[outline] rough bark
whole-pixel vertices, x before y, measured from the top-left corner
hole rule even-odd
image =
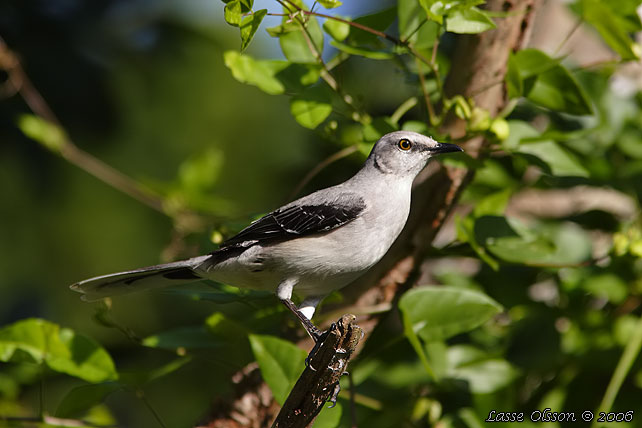
[[[381,262],[355,283],[345,289],[346,300],[360,306],[372,306],[384,303],[394,303],[404,291],[412,285],[418,269],[436,234],[456,203],[461,192],[473,177],[474,172],[469,170],[439,167],[437,163],[431,163],[415,181],[411,214],[402,235]],[[446,79],[444,88],[448,97],[459,94],[474,100],[475,105],[488,111],[493,117],[506,105],[506,94],[503,82],[510,53],[523,47],[528,37],[534,11],[540,0],[489,0],[486,5],[486,9],[505,13],[505,17],[496,19],[497,28],[480,34],[459,36],[450,72]],[[468,156],[479,158],[489,142],[480,137],[475,137],[461,144]],[[453,116],[446,122],[441,131],[458,139],[465,134],[465,122]],[[359,324],[366,334],[376,326],[380,317],[373,315],[359,318]],[[260,416],[266,412],[266,406],[256,399],[257,408],[248,411]],[[208,426],[235,427],[240,425],[212,425]],[[251,417],[252,413],[246,413],[247,418]]]
[[[330,398],[336,399],[340,378],[345,372],[350,358],[363,335],[361,328],[353,324],[356,317],[352,315],[345,315],[330,328],[327,335],[320,343],[304,371],[293,388],[271,427],[276,428],[304,428],[311,424]]]

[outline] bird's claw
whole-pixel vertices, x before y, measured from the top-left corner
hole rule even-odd
[[[333,322],[328,329],[324,331],[318,329],[309,332],[311,336],[315,343],[314,347],[312,349],[308,355],[305,360],[305,365],[313,371],[318,371],[310,365],[311,361],[314,356],[329,333],[338,327]]]
[[[339,380],[334,384],[334,388],[332,394],[328,400],[331,404],[328,408],[332,408],[336,406],[337,399],[341,389]]]

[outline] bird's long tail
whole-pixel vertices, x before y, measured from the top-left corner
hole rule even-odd
[[[124,272],[117,273],[100,276],[81,281],[70,286],[72,290],[83,293],[82,300],[91,301],[106,297],[175,285],[197,281],[202,279],[195,268],[211,256],[207,255],[176,262],[147,267]]]

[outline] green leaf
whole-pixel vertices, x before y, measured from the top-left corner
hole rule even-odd
[[[284,85],[275,77],[276,73],[286,68],[289,64],[285,61],[277,61],[271,60],[260,61],[246,55],[243,55],[235,51],[226,51],[224,54],[224,60],[225,64],[232,72],[234,78],[243,83],[254,85],[269,94],[282,94],[285,90]]]
[[[178,175],[178,179],[182,190],[192,193],[211,192],[218,180],[224,161],[222,150],[214,147],[209,147],[206,151],[195,156],[190,157],[179,166]]]
[[[508,94],[509,99],[518,98],[522,96],[524,91],[522,78],[521,78],[519,65],[515,56],[510,54],[508,61],[508,65],[507,72],[505,78]]]
[[[420,13],[422,8],[417,0],[399,0],[397,3],[398,23],[399,29],[399,36],[401,40],[406,40],[411,34],[415,32],[426,18],[423,13]]]
[[[472,216],[468,216],[462,219],[457,217],[455,220],[457,235],[457,239],[463,243],[468,243],[478,256],[494,270],[499,270],[499,262],[489,254],[484,246],[479,243],[475,234],[475,218]]]
[[[82,416],[86,412],[92,407],[102,402],[110,394],[122,388],[122,385],[116,382],[108,382],[92,385],[84,385],[73,389],[66,394],[56,409],[56,416],[62,418],[69,418]]]
[[[332,407],[328,406],[324,406],[314,421],[313,428],[337,428],[341,426],[341,418],[343,411],[342,407],[341,402],[337,402],[336,406]]]
[[[346,39],[350,32],[350,26],[348,23],[335,20],[331,19],[327,19],[323,25],[323,29],[335,40],[340,42]]]
[[[373,14],[367,15],[354,19],[355,23],[380,31],[385,31],[394,22],[397,17],[397,8],[389,8]],[[369,32],[364,31],[357,28],[353,28],[349,37],[351,44],[359,46],[369,44],[381,45],[381,42],[377,36]]]
[[[551,70],[560,65],[558,60],[551,58],[542,51],[535,49],[523,49],[512,55],[516,68],[522,80],[537,76]]]
[[[440,340],[444,340],[455,335],[469,331],[479,326],[501,311],[503,307],[486,295],[477,291],[445,286],[426,286],[411,289],[400,298],[399,307],[403,315],[405,325],[410,326],[411,330],[427,342]]]
[[[508,121],[509,129],[509,137],[502,141],[502,148],[507,151],[513,151],[518,149],[522,141],[523,140],[528,139],[532,140],[540,137],[540,133],[536,129],[526,122],[519,120]]]
[[[606,299],[610,302],[617,305],[623,302],[629,296],[629,290],[625,281],[617,275],[610,273],[606,273],[589,277],[588,277],[583,284],[583,288],[592,294]]]
[[[499,390],[511,384],[519,375],[519,371],[513,367],[510,363],[503,359],[490,357],[484,352],[469,345],[454,345],[448,349],[448,358],[450,367],[448,371],[448,377],[466,380],[471,392],[475,394],[488,394]]]
[[[506,261],[534,266],[556,266],[577,265],[590,259],[592,251],[592,246],[590,238],[580,227],[573,223],[549,224],[540,224],[535,227],[529,228],[516,219],[486,216],[477,220],[475,224],[475,232],[477,241],[484,246],[494,255]]]
[[[531,101],[543,107],[562,112],[579,115],[588,115],[594,113],[588,98],[573,76],[563,66],[559,65],[551,70],[540,75],[536,78],[533,78],[534,83],[525,95]]]
[[[283,17],[283,24],[285,31],[279,35],[279,42],[282,50],[286,58],[293,63],[317,63],[318,59],[311,47],[310,42],[319,53],[323,53],[323,43],[324,39],[322,30],[316,18],[312,16],[307,16],[304,24],[298,22],[288,23],[289,17]],[[301,26],[304,25],[306,34]]]
[[[400,0],[398,3],[398,22],[400,39],[411,43],[415,48],[420,50],[429,48],[433,46],[439,33],[439,25],[433,21],[429,21],[424,12],[421,6],[417,0]]]
[[[510,262],[527,264],[534,260],[541,260],[546,258],[555,252],[555,248],[554,243],[544,237],[539,235],[533,231],[522,227],[513,220],[509,221],[505,217],[497,216],[485,216],[476,219],[474,229],[476,242],[485,247],[490,253],[499,258]]]
[[[37,116],[29,114],[24,114],[19,117],[18,122],[18,126],[23,133],[28,137],[38,142],[53,152],[60,153],[67,140],[67,137],[64,131],[60,127]]]
[[[563,148],[558,143],[548,140],[544,141],[521,143],[515,152],[534,156],[540,159],[549,167],[552,174],[556,176],[567,176],[588,177],[589,173],[573,155]]]
[[[349,54],[354,55],[362,56],[370,59],[381,60],[386,60],[394,58],[395,54],[391,52],[371,49],[363,47],[357,47],[351,46],[334,40],[330,42],[330,44],[340,50]]]
[[[330,9],[338,7],[342,5],[342,2],[338,0],[317,0],[317,3],[321,4],[324,8]]]
[[[233,75],[238,81],[256,86],[265,92],[271,94],[280,94],[286,91],[297,92],[304,90],[304,88],[317,82],[320,75],[320,66],[316,64],[293,64],[287,61],[277,60],[256,60],[250,56],[241,54],[235,51],[228,51],[224,53],[225,64],[231,70]]]
[[[510,89],[513,95],[520,93],[534,103],[546,108],[557,111],[580,115],[592,114],[593,111],[589,100],[584,91],[574,77],[558,61],[551,58],[539,50],[533,49],[526,49],[518,52],[509,60],[509,64],[512,69],[511,74],[512,83]],[[517,67],[521,82],[519,86],[515,81],[515,69]]]
[[[292,97],[290,103],[290,109],[291,113],[297,122],[303,126],[310,129],[314,129],[328,117],[332,111],[331,98],[330,94],[325,86],[318,85],[308,89],[299,95]]]
[[[277,402],[282,405],[304,368],[306,352],[291,343],[272,336],[262,335],[249,335],[249,339],[252,350],[259,366],[264,380],[270,388]]]
[[[241,41],[242,39],[241,51],[244,51],[246,49],[253,38],[261,23],[267,13],[267,9],[261,9],[246,17],[242,21],[240,29]]]
[[[242,18],[241,1],[239,0],[232,0],[227,3],[224,8],[224,18],[227,23],[233,26],[238,27],[241,23]]]
[[[492,215],[503,215],[513,191],[509,188],[489,195],[480,200],[475,206],[473,212],[473,216],[478,218],[483,216]]]
[[[439,24],[443,24],[443,18],[446,12],[446,8],[445,4],[449,3],[448,1],[430,0],[419,0],[419,4],[421,5],[425,12],[428,18],[438,23]]]
[[[170,361],[169,363],[153,368],[146,367],[142,370],[131,372],[122,372],[120,378],[121,383],[130,387],[141,387],[155,380],[173,373],[192,361],[192,356],[183,356]]]
[[[489,17],[487,13],[475,7],[472,7],[468,9],[457,9],[448,14],[446,21],[446,30],[450,32],[464,34],[473,34],[482,32],[497,27]]]
[[[47,364],[52,370],[80,378],[89,382],[100,382],[117,379],[118,375],[110,355],[92,339],[78,334],[67,328],[61,328],[56,324],[40,319],[31,318],[17,322],[5,327],[0,330],[0,361],[28,361]]]
[[[626,20],[618,15],[609,5],[597,0],[582,0],[580,2],[584,19],[598,31],[606,43],[625,60],[636,60],[642,57],[642,50],[638,44],[628,34],[640,29],[629,29]]]

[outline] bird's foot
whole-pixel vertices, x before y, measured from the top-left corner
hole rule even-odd
[[[315,342],[314,346],[306,358],[305,361],[306,366],[311,368],[310,369],[316,372],[316,369],[310,365],[311,360],[316,353],[327,336],[330,332],[336,329],[336,324],[332,323],[328,329],[324,331],[322,331],[313,325],[312,324],[313,329],[309,329],[306,327],[307,331]]]
[[[341,382],[337,381],[334,386],[334,388],[332,394],[328,400],[331,404],[328,408],[332,408],[336,406],[336,401],[337,403],[338,396],[341,390],[340,383]]]

